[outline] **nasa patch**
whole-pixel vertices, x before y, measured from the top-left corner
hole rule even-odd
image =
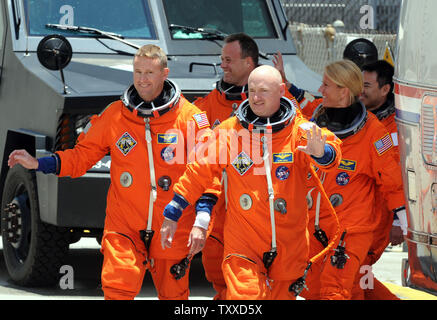
[[[276,170],[276,177],[280,180],[285,180],[289,178],[290,172],[289,168],[285,166],[279,166]]]
[[[166,146],[168,147],[164,147],[161,151],[161,157],[164,161],[168,162],[174,159],[175,155],[175,151],[172,147]]]
[[[338,174],[336,178],[336,183],[341,186],[344,186],[348,184],[350,180],[350,176],[345,172],[342,172]]]
[[[128,132],[125,132],[116,143],[116,145],[118,148],[123,154],[125,156],[134,148],[137,143],[131,136]]]

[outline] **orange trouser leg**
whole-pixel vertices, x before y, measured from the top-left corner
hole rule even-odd
[[[310,269],[307,274],[306,280],[305,281],[307,288],[307,289],[304,288],[301,293],[300,296],[306,299],[307,300],[320,300],[320,292],[321,286],[320,279],[323,263],[323,259],[322,257],[322,261],[318,261],[312,265]]]
[[[351,299],[354,282],[355,278],[360,266],[360,261],[353,253],[345,251],[351,259],[348,259],[343,269],[339,269],[332,265],[329,257],[325,261],[321,275],[320,282],[321,286],[320,293],[320,298],[323,300],[347,300]]]
[[[352,292],[351,300],[365,300],[364,294],[364,290],[372,288],[373,289],[374,276],[372,270],[370,262],[370,257],[371,256],[367,255],[364,262],[362,264],[359,271],[356,276],[353,287]]]
[[[364,290],[364,299],[367,300],[400,300],[400,299],[378,280],[375,277],[373,282],[374,286],[373,290],[371,289]]]
[[[212,235],[207,238],[205,246],[202,252],[202,261],[205,272],[205,275],[208,281],[212,283],[213,286],[217,293],[214,298],[214,300],[224,300],[226,296],[226,285],[221,267],[223,259],[223,253],[224,249],[223,245],[216,236],[212,234]]]
[[[308,272],[305,282],[308,289],[304,289],[299,295],[307,300],[320,300],[320,292],[321,286],[320,279],[321,273],[323,268],[322,268],[325,259],[329,259],[329,256],[325,256],[321,258],[311,265],[311,267]],[[323,250],[324,248],[318,240],[312,235],[310,235],[310,257],[314,256]]]
[[[346,253],[349,257],[343,269],[339,269],[331,264],[331,254],[328,254],[328,258],[325,260],[320,280],[321,284],[320,294],[322,300],[350,300],[352,297],[352,293],[356,279],[359,275],[360,267],[363,263],[366,257],[372,241],[372,234],[364,233],[355,233],[351,234],[347,234],[345,239],[346,245]]]
[[[184,299],[188,299],[189,293],[189,267],[186,271],[186,275],[177,281],[170,272],[170,268],[181,260],[173,260],[159,259],[153,260],[152,266],[143,264],[146,260],[144,254],[138,251],[132,241],[126,237],[115,233],[106,233],[102,240],[102,250],[104,257],[101,279],[102,279],[102,289],[107,300],[130,300],[134,299],[141,289],[147,265],[149,267],[158,295],[159,299],[170,299],[175,300]]]
[[[356,277],[352,294],[352,300],[401,300],[395,295],[378,280],[375,278],[371,268],[373,261],[374,255],[367,255],[366,259],[362,265],[359,272]]]
[[[360,275],[357,275],[357,276],[354,283],[352,291],[351,300],[364,300],[364,291],[361,287],[360,282]]]
[[[256,263],[238,255],[229,255],[223,262],[223,274],[227,284],[226,297],[227,300],[294,300],[297,298],[287,290],[293,281],[288,281],[268,280],[264,273],[262,273],[259,267]]]
[[[151,275],[160,300],[187,300],[189,296],[189,266],[187,269],[185,275],[181,279],[177,280],[174,277],[170,272],[170,268],[175,264],[180,262],[182,259],[175,260],[159,259],[155,259],[150,269]]]
[[[289,292],[289,286],[295,281],[280,281],[276,280],[270,282],[271,288],[271,293],[269,297],[270,300],[296,300],[296,296],[292,293]]]
[[[226,295],[226,300],[264,300],[268,298],[269,294],[265,276],[260,271],[259,265],[243,257],[235,255],[230,255],[224,259],[222,267],[224,278],[227,286]]]
[[[102,269],[101,278],[105,299],[112,300],[131,300],[138,294],[141,288],[146,268],[143,263],[145,259],[144,255],[136,250],[131,240],[121,235],[113,233],[109,233],[104,236],[102,240],[102,251],[104,258]]]

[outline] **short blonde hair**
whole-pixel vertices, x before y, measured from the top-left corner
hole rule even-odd
[[[147,44],[149,45],[144,45],[139,48],[135,55],[137,57],[145,57],[153,59],[159,59],[162,68],[167,68],[167,61],[168,61],[166,53],[159,46],[152,44]]]
[[[350,102],[351,104],[357,100],[359,96],[363,91],[364,88],[363,83],[363,78],[362,73],[358,66],[353,62],[349,60],[340,60],[327,65],[324,71],[326,76],[332,80],[336,84],[340,87],[344,88],[345,87],[349,89],[350,95]]]

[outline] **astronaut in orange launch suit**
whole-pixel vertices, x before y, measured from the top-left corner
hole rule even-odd
[[[241,104],[235,117],[228,119],[215,128],[214,134],[204,148],[208,148],[208,156],[189,164],[184,174],[173,187],[176,197],[184,200],[186,204],[195,202],[204,191],[212,192],[214,184],[217,195],[220,193],[220,175],[225,167],[228,175],[228,205],[224,226],[224,258],[222,264],[222,269],[227,288],[226,299],[291,299],[295,297],[289,293],[289,287],[297,279],[303,275],[309,261],[308,248],[306,189],[307,172],[311,163],[318,163],[323,170],[335,169],[339,165],[341,141],[327,130],[322,130],[302,117],[296,110],[298,104],[284,97],[285,87],[278,71],[270,66],[260,66],[253,71],[249,78],[249,99]],[[171,247],[173,242],[169,241],[177,228],[179,220],[182,216],[182,208],[178,208],[170,203],[164,211],[165,220],[161,228],[162,247]],[[212,149],[216,152],[212,158],[209,153]]]
[[[204,97],[196,99],[193,103],[200,109],[206,112],[210,123],[213,128],[217,126],[222,122],[235,114],[238,107],[248,96],[248,87],[247,83],[249,75],[258,65],[259,50],[255,41],[249,36],[243,33],[238,33],[230,35],[224,39],[224,45],[222,49],[221,60],[222,60],[221,67],[224,72],[223,78],[217,82],[214,90]],[[225,170],[222,177],[222,191],[221,195],[213,209],[211,232],[202,251],[202,261],[206,277],[212,284],[217,293],[213,299],[225,299],[225,294],[226,286],[221,268],[221,262],[223,258],[223,230],[227,204],[226,203],[227,178]],[[287,90],[285,94],[287,98],[294,101],[294,97]]]
[[[309,291],[304,291],[302,295],[308,299],[351,299],[354,282],[360,279],[359,269],[364,262],[373,242],[374,232],[378,226],[382,212],[376,209],[375,196],[376,192],[380,193],[390,211],[391,216],[403,208],[405,203],[402,186],[402,178],[396,151],[391,136],[383,124],[359,102],[358,98],[362,91],[363,80],[360,69],[349,61],[339,61],[326,66],[322,85],[320,90],[324,98],[312,102],[312,106],[319,105],[312,114],[313,121],[321,127],[326,127],[342,139],[342,160],[336,171],[320,174],[325,189],[336,210],[342,229],[342,237],[334,253],[327,256],[324,262],[314,265],[308,277]],[[324,216],[323,209],[321,207],[318,226],[322,226],[329,238],[332,226]],[[317,208],[314,193],[311,197],[313,205],[310,211],[310,217],[315,220]],[[311,248],[316,251],[324,247],[313,238]]]
[[[112,103],[99,115],[92,118],[80,140],[73,149],[56,152],[53,156],[37,159],[30,156],[24,151],[15,151],[10,155],[9,162],[10,167],[18,163],[30,169],[36,169],[46,173],[54,173],[61,177],[68,176],[73,178],[81,176],[106,154],[111,153],[111,184],[108,192],[105,224],[101,250],[104,256],[101,278],[105,299],[133,299],[140,291],[146,270],[150,271],[160,299],[187,299],[189,295],[188,275],[178,279],[169,271],[173,265],[177,264],[190,253],[186,242],[195,241],[190,233],[193,225],[199,225],[192,205],[187,210],[187,214],[181,219],[179,231],[174,235],[175,245],[170,249],[164,251],[160,245],[159,232],[154,233],[161,225],[163,220],[162,211],[172,197],[171,187],[184,171],[187,161],[187,144],[196,145],[195,137],[202,130],[210,127],[205,114],[183,97],[176,83],[168,79],[167,57],[162,49],[154,45],[147,45],[140,48],[133,59],[134,83],[124,93],[121,99]]]

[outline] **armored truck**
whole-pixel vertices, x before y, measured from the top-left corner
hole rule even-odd
[[[132,0],[128,1],[108,0],[0,0],[0,182],[1,228],[4,258],[10,278],[21,286],[43,286],[55,284],[70,244],[84,237],[101,237],[105,217],[106,195],[110,182],[109,173],[111,160],[109,154],[100,160],[82,177],[75,179],[26,170],[18,165],[9,170],[7,163],[9,154],[15,149],[25,149],[34,156],[41,157],[59,150],[72,148],[92,115],[100,113],[109,103],[119,99],[125,89],[131,84],[133,55],[141,45],[152,43],[160,46],[168,54],[170,78],[178,84],[184,96],[190,100],[208,93],[222,76],[220,55],[224,37],[230,33],[245,32],[255,39],[261,52],[260,64],[271,64],[272,54],[282,51],[287,78],[299,87],[316,93],[322,78],[307,68],[297,56],[285,14],[279,0]]]

